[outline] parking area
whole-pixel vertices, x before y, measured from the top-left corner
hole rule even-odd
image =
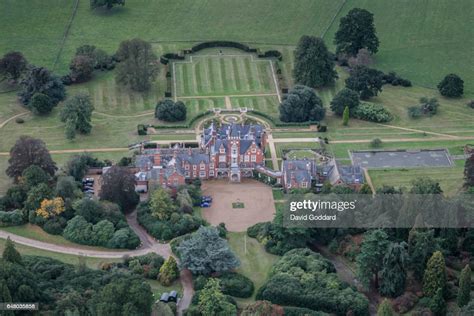
[[[359,165],[366,168],[406,168],[429,167],[451,167],[453,164],[448,151],[444,149],[437,149],[435,150],[404,150],[384,151],[380,150],[368,151],[354,151],[350,152],[351,160],[354,165]]]
[[[274,202],[271,187],[255,180],[247,179],[243,179],[242,183],[231,183],[227,180],[220,180],[204,181],[202,186],[203,190],[203,195],[208,195],[212,197],[213,201],[210,207],[202,209],[202,215],[211,225],[217,225],[222,222],[226,224],[227,230],[235,232],[246,231],[247,228],[257,223],[273,220],[275,212]]]

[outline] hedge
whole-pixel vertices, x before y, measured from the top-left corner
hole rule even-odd
[[[235,48],[251,53],[256,53],[257,49],[249,47],[248,45],[242,43],[230,41],[208,41],[210,42],[205,42],[195,45],[191,48],[191,52],[195,53],[201,50],[209,48],[222,47],[226,47]]]
[[[144,124],[141,124],[137,125],[138,136],[139,135],[147,135],[147,126],[143,125]]]
[[[0,227],[11,226],[15,226],[20,225],[24,223],[23,216],[23,214],[21,210],[13,210],[15,211],[10,211],[8,212],[4,211],[0,211]]]
[[[213,111],[209,110],[204,112],[200,113],[191,119],[187,124],[173,125],[152,125],[154,126],[141,124],[137,125],[138,134],[141,135],[147,135],[146,131],[148,127],[152,127],[156,129],[187,129],[192,127],[196,121],[208,115],[213,113]]]
[[[265,113],[261,112],[257,110],[251,110],[249,112],[262,117],[270,121],[274,126],[279,127],[307,127],[311,125],[317,125],[320,123],[316,121],[298,122],[293,122],[285,123],[276,121],[275,118]]]
[[[254,285],[252,281],[244,275],[234,272],[227,272],[215,277],[220,280],[221,289],[224,294],[229,295],[240,298],[247,298],[251,297],[254,291]],[[194,281],[194,286],[195,290],[199,290],[203,289],[209,278],[205,276],[199,275]]]

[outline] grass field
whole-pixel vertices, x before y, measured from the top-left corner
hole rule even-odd
[[[254,295],[248,299],[236,299],[241,304],[246,304],[253,301],[257,290],[261,287],[268,277],[268,273],[272,265],[278,258],[278,256],[272,255],[266,252],[263,245],[261,244],[255,239],[247,237],[245,232],[240,233],[228,232],[229,245],[239,258],[241,264],[237,271],[254,281],[255,289]]]
[[[403,187],[407,189],[411,188],[412,184],[412,181],[421,177],[428,177],[440,183],[442,189],[446,195],[451,196],[459,192],[462,188],[463,182],[464,160],[455,160],[455,166],[451,168],[439,168],[395,169],[369,170],[369,174],[375,187],[378,188],[384,185],[390,185],[398,187]]]
[[[266,59],[256,59],[254,55],[248,54],[243,54],[237,50],[226,50],[226,54],[218,55],[211,50],[207,55],[193,55],[186,61],[173,62],[173,70],[175,82],[175,93],[178,97],[195,96],[209,96],[245,94],[275,93],[275,85],[273,81],[273,75],[270,61]]]

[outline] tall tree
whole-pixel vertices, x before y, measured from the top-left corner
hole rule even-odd
[[[434,252],[437,250],[438,246],[435,239],[433,230],[426,230],[428,231],[412,229],[409,234],[408,242],[409,246],[410,267],[414,272],[414,276],[421,281],[427,262]]]
[[[0,82],[4,79],[8,79],[13,80],[15,83],[26,70],[28,64],[26,59],[24,57],[21,52],[17,52],[13,51],[5,54],[0,60]]]
[[[348,106],[347,105],[344,109],[343,116],[343,125],[346,126],[348,125],[349,121],[349,119],[350,111]]]
[[[455,97],[460,97],[463,95],[464,89],[464,82],[458,75],[454,74],[447,74],[443,79],[438,85],[437,87],[441,95],[448,97],[454,98]]]
[[[333,84],[338,75],[334,68],[335,65],[333,56],[328,50],[323,40],[317,37],[305,35],[301,37],[297,46],[295,53],[295,64],[293,72],[294,72],[295,81],[300,84],[312,87],[321,87]]]
[[[3,278],[1,279],[0,280],[0,302],[5,303],[12,303],[12,299],[9,288],[8,288],[6,280]],[[13,311],[12,310],[8,310],[6,311],[2,311],[2,315],[5,316],[13,316],[15,315]]]
[[[32,165],[36,165],[42,169],[52,177],[57,169],[55,162],[52,159],[49,152],[46,147],[44,142],[42,140],[33,138],[29,136],[20,136],[20,137],[10,151],[9,165],[6,171],[7,175],[17,181],[25,169]]]
[[[395,316],[395,312],[394,312],[389,300],[385,298],[379,306],[378,305],[377,316]]]
[[[34,94],[39,93],[47,95],[51,100],[52,104],[56,105],[65,98],[66,94],[64,86],[59,77],[51,73],[48,69],[41,67],[32,67],[27,73],[25,77],[21,82],[21,91],[19,92],[20,100],[24,105],[29,105],[30,101]]]
[[[351,72],[349,78],[345,79],[346,87],[359,93],[359,95],[362,100],[366,100],[374,96],[377,96],[378,92],[382,91],[383,81],[383,73],[377,70],[373,69],[363,66],[356,66]]]
[[[239,266],[240,262],[230,248],[226,240],[219,237],[219,231],[214,227],[207,227],[201,226],[190,238],[182,242],[177,249],[181,260],[181,266],[188,269],[195,274],[199,274],[208,275],[215,272],[223,272],[231,270]]]
[[[48,174],[42,169],[39,166],[35,165],[31,165],[22,173],[22,177],[21,181],[27,188],[31,188],[41,183],[46,183],[48,182],[50,178]]]
[[[135,179],[133,174],[131,174],[127,168],[113,166],[103,174],[103,180],[100,193],[100,198],[103,200],[107,200],[118,204],[121,208],[123,212],[128,212],[139,203],[139,197],[135,191]]]
[[[345,109],[347,106],[349,109],[349,114],[353,113],[355,109],[359,106],[359,97],[358,93],[353,90],[346,88],[344,88],[338,92],[331,102],[330,108],[337,116],[342,116]]]
[[[376,288],[378,288],[379,272],[381,271],[383,264],[383,259],[389,246],[389,242],[387,234],[382,230],[378,229],[376,230],[370,231],[364,234],[364,238],[361,247],[360,252],[356,259],[358,268],[357,273],[362,283],[368,288],[372,280]]]
[[[165,221],[170,219],[172,213],[176,211],[176,208],[169,194],[166,190],[162,188],[157,188],[152,194],[150,201],[150,210],[152,215],[161,221]]]
[[[170,256],[161,267],[159,271],[159,280],[162,285],[167,286],[171,285],[179,276],[179,271],[177,263],[174,257]]]
[[[464,170],[465,187],[474,187],[474,154],[471,154],[469,158],[467,159],[466,160]]]
[[[13,263],[17,263],[20,264],[22,263],[22,259],[20,254],[15,248],[14,244],[8,236],[2,256],[3,260]]]
[[[309,87],[301,85],[295,85],[285,97],[279,107],[280,115],[280,119],[284,122],[296,122],[315,121],[319,121],[323,119],[325,115],[325,110],[322,102],[313,89]]]
[[[183,102],[179,101],[175,102],[169,99],[165,99],[158,102],[155,109],[155,117],[161,120],[168,122],[173,122],[182,121],[186,119],[186,115],[187,111],[186,107]]]
[[[431,257],[428,261],[424,274],[423,281],[423,291],[426,296],[433,297],[436,293],[438,289],[442,289],[444,291],[446,285],[447,279],[445,261],[443,254],[439,251],[435,251]]]
[[[66,132],[68,136],[74,138],[76,131],[82,134],[89,134],[92,129],[91,118],[94,107],[88,94],[83,93],[79,93],[70,98],[66,101],[62,110],[61,109],[60,117],[61,121],[66,123]]]
[[[202,315],[226,315],[230,316],[237,315],[237,311],[236,306],[232,304],[227,301],[225,296],[222,292],[220,288],[220,281],[215,278],[210,278],[207,282],[203,290],[201,290],[199,297],[199,304],[198,302],[199,309]]]
[[[130,86],[133,90],[140,91],[145,91],[149,89],[151,85],[151,81],[155,78],[158,71],[158,66],[157,57],[154,53],[150,43],[140,39],[134,39],[121,42],[120,46],[115,56],[121,61],[117,67],[117,81],[122,84]]]
[[[468,304],[470,300],[471,284],[471,270],[469,264],[466,264],[466,265],[461,272],[461,274],[459,280],[459,289],[458,293],[457,302],[459,307],[462,307]]]
[[[439,194],[443,193],[443,192],[438,182],[430,178],[424,177],[416,179],[412,182],[412,188],[410,189],[410,193],[413,194]]]
[[[445,316],[446,314],[446,301],[445,301],[443,296],[444,296],[443,292],[444,292],[442,288],[438,288],[435,293],[432,299],[431,298],[430,309],[433,312],[435,316]]]
[[[53,101],[48,95],[41,93],[35,93],[31,99],[31,100],[28,107],[34,114],[39,115],[44,115],[50,113],[56,105]]]
[[[90,4],[91,9],[101,8],[105,8],[109,10],[114,6],[117,5],[124,6],[125,4],[125,0],[91,0],[90,3]]]
[[[91,57],[84,55],[76,55],[72,60],[69,67],[70,71],[70,77],[73,82],[78,83],[88,81],[92,76],[94,69],[94,61]]]
[[[373,14],[364,9],[354,8],[344,17],[341,18],[338,31],[336,33],[334,42],[336,45],[336,53],[344,53],[352,56],[356,56],[360,49],[365,48],[370,52],[374,54],[378,51],[379,41],[377,37],[374,22]]]
[[[405,289],[405,285],[406,281],[408,260],[407,244],[404,242],[400,243],[392,243],[384,257],[383,262],[383,266],[381,272],[381,276],[380,293],[385,296],[397,297],[403,293]]]

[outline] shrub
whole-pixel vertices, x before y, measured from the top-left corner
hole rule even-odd
[[[460,77],[455,74],[449,74],[444,77],[444,78],[437,86],[440,93],[442,95],[446,97],[450,97],[452,98],[456,97],[460,97],[463,95],[464,89],[464,82]]]
[[[137,127],[138,135],[147,135],[147,127],[145,125],[141,124],[140,123]]]
[[[393,118],[392,114],[388,111],[381,105],[374,104],[368,103],[361,103],[354,111],[354,117],[363,120],[380,123],[385,122],[390,122]]]
[[[63,232],[63,230],[66,225],[66,219],[62,217],[58,216],[51,218],[44,223],[43,228],[47,233],[54,235],[61,235]]]
[[[350,89],[345,88],[338,92],[331,102],[330,108],[333,112],[339,116],[342,116],[344,111],[347,106],[352,115],[354,111],[359,105],[359,97],[358,93]]]
[[[408,115],[409,117],[414,119],[418,118],[422,116],[422,112],[419,106],[410,106],[408,109]]]
[[[411,81],[400,77],[394,72],[389,72],[388,74],[384,74],[382,79],[385,85],[386,84],[390,84],[394,86],[398,86],[399,85],[404,87],[408,87],[412,86],[412,85]]]
[[[8,212],[4,211],[0,211],[0,227],[11,226],[15,226],[20,225],[24,223],[23,216],[23,214],[21,210],[13,210],[15,211],[10,211]]]
[[[18,117],[18,118],[15,119],[15,122],[18,124],[23,124],[25,122],[23,118]]]
[[[370,143],[370,147],[375,148],[380,148],[382,145],[382,140],[378,138],[374,138]]]
[[[466,105],[472,109],[474,109],[474,100],[470,100],[472,101],[469,101]]]
[[[214,277],[220,280],[221,289],[224,294],[230,295],[236,297],[243,298],[247,298],[252,296],[254,289],[254,285],[252,281],[244,275],[234,272],[226,272]],[[200,275],[194,279],[194,286],[195,290],[202,290],[210,277]]]

